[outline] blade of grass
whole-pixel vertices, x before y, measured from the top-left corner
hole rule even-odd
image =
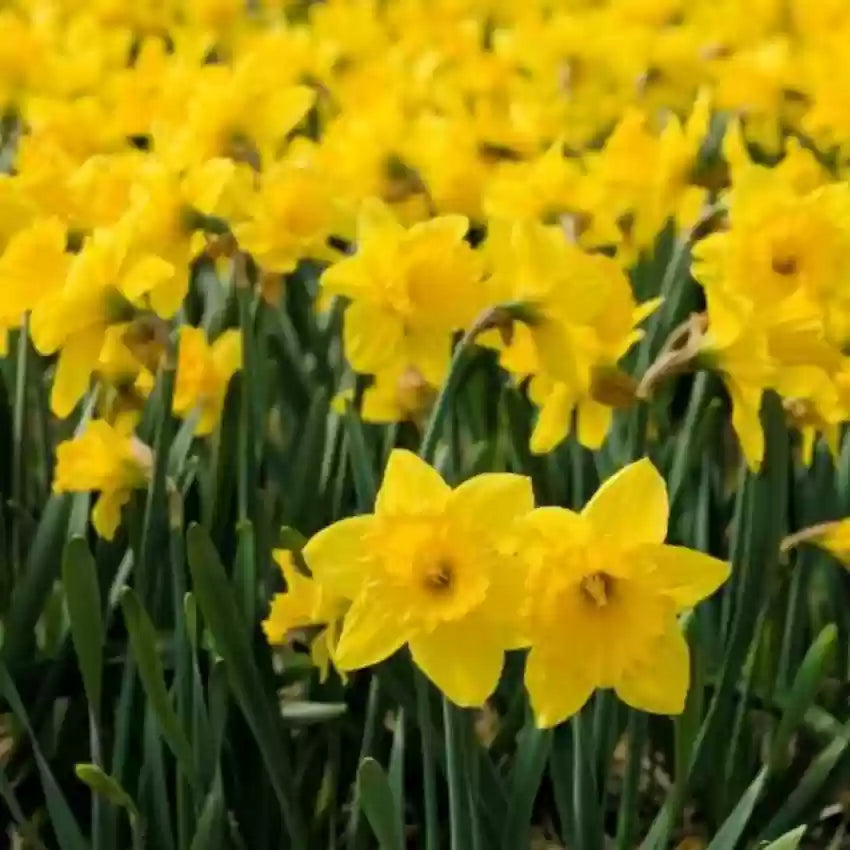
[[[835,659],[838,634],[837,627],[833,624],[828,624],[820,633],[807,652],[797,672],[787,700],[786,707],[774,736],[768,762],[772,774],[786,768],[790,760],[791,737],[800,724],[806,711],[814,702],[818,689]]]
[[[165,684],[164,672],[157,648],[157,639],[154,627],[137,596],[129,587],[121,595],[121,607],[141,682],[148,699],[148,706],[153,712],[168,746],[176,757],[184,775],[190,782],[195,782],[194,761],[190,744],[173,706]]]
[[[509,804],[504,835],[503,850],[527,850],[534,804],[552,750],[552,733],[548,730],[541,730],[529,723],[520,734],[511,779]]]
[[[709,844],[706,850],[735,850],[739,847],[739,843],[746,830],[756,804],[762,793],[767,782],[768,776],[767,768],[762,768],[757,775],[747,790]]]
[[[377,728],[380,719],[378,715],[379,693],[379,681],[377,676],[372,676],[369,686],[369,691],[363,725],[363,732],[358,762],[362,765],[373,753]],[[346,833],[346,847],[350,850],[356,850],[360,841],[360,819],[362,808],[362,803],[360,795],[360,783],[354,785],[354,791]]]
[[[436,745],[431,714],[431,706],[429,697],[430,683],[423,673],[417,668],[413,671],[416,693],[417,713],[421,744],[422,767],[425,816],[425,850],[439,850],[439,825],[436,788],[436,767],[434,755]]]
[[[224,662],[231,689],[256,740],[277,798],[294,850],[306,850],[306,832],[296,805],[289,758],[284,745],[284,737],[275,702],[266,692],[248,640],[248,631],[230,591],[230,585],[216,551],[206,531],[200,525],[192,525],[188,531],[187,548],[195,595],[201,612],[214,639],[216,647]]]
[[[383,768],[373,758],[367,758],[360,762],[357,777],[357,795],[360,800],[367,819],[377,839],[380,850],[404,850],[403,834],[399,830],[399,823],[401,819],[391,787]]]
[[[19,694],[4,663],[0,662],[0,690],[9,707],[29,737],[45,797],[45,802],[50,819],[60,850],[89,850],[89,847],[67,801],[44,756]]]
[[[470,823],[466,797],[466,778],[464,774],[461,737],[464,735],[462,710],[456,707],[443,695],[443,713],[449,800],[449,822],[451,850],[468,850],[471,845]]]

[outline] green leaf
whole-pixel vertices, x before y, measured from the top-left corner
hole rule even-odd
[[[373,462],[366,441],[362,424],[352,404],[346,404],[345,423],[349,439],[350,450],[349,455],[358,502],[360,509],[366,511],[371,510],[377,494],[377,486],[373,466]]]
[[[529,843],[529,835],[533,807],[551,751],[552,737],[550,730],[541,730],[530,724],[519,735],[516,755],[511,780],[511,794],[504,833],[503,850],[527,850]]]
[[[405,749],[406,745],[405,716],[404,709],[400,708],[393,721],[393,736],[388,773],[388,780],[394,797],[399,818],[398,828],[404,834],[405,793],[404,782]]]
[[[87,698],[95,717],[99,717],[100,712],[102,681],[102,658],[104,639],[100,592],[95,562],[84,539],[77,537],[70,540],[66,546],[62,562],[62,576],[68,613],[71,636],[79,662],[83,683]]]
[[[395,800],[386,774],[377,761],[371,758],[367,758],[362,761],[358,770],[357,785],[362,808],[378,842],[379,850],[404,850],[403,836],[399,832],[400,815],[397,810]]]
[[[121,592],[120,602],[132,649],[138,668],[139,677],[167,744],[176,757],[186,778],[194,783],[193,757],[190,745],[173,707],[165,684],[163,668],[156,648],[156,634],[153,625],[135,593],[128,587]]]
[[[222,847],[222,842],[225,826],[225,816],[223,792],[220,772],[217,771],[214,780],[213,785],[205,800],[198,822],[196,831],[189,850],[217,850]]]
[[[35,629],[58,574],[60,567],[72,497],[68,494],[52,496],[48,501],[37,528],[30,550],[25,571],[16,581],[4,625],[3,658],[13,667],[27,656],[35,644]]]
[[[256,615],[257,593],[256,562],[256,549],[253,523],[249,519],[244,519],[239,522],[237,529],[237,550],[233,581],[238,598],[242,607],[243,616],[247,622],[254,622]]]
[[[749,822],[756,804],[766,784],[769,772],[765,766],[760,771],[712,840],[706,850],[736,850]]]
[[[288,723],[293,725],[304,726],[327,722],[331,720],[337,719],[346,713],[347,707],[345,703],[325,703],[305,701],[287,700],[281,704],[281,717]]]
[[[248,640],[249,631],[242,618],[218,555],[206,531],[200,525],[194,525],[188,530],[187,548],[196,601],[215,642],[215,646],[225,664],[231,689],[255,737],[277,797],[288,830],[295,850],[306,850],[306,841],[300,813],[295,807],[289,759],[283,745],[283,734],[274,699],[266,692]]]
[[[328,414],[330,401],[326,392],[317,389],[312,399],[308,413],[299,432],[293,440],[294,459],[289,488],[291,503],[287,516],[289,520],[299,527],[309,528],[314,527],[314,519],[317,509],[320,478],[318,471],[321,467],[321,461],[326,439]]]
[[[838,631],[835,624],[827,624],[809,649],[795,677],[786,706],[775,735],[768,763],[772,771],[785,769],[790,760],[790,745],[792,735],[802,721],[806,711],[814,701],[819,687],[833,662],[836,652]]]
[[[146,409],[147,416],[158,406],[158,418],[154,448],[153,468],[146,496],[141,535],[138,546],[137,557],[134,567],[135,584],[139,596],[146,604],[150,604],[150,597],[156,584],[156,574],[161,567],[157,554],[158,548],[164,542],[159,532],[162,525],[167,527],[168,522],[158,522],[168,510],[167,473],[170,448],[174,430],[174,424],[171,413],[176,374],[176,367],[169,357],[162,365],[156,393]]]
[[[138,819],[139,813],[136,804],[132,798],[115,778],[107,774],[99,766],[89,763],[80,763],[75,766],[75,772],[78,778],[94,792],[103,797],[115,806],[125,809],[132,816]]]
[[[806,825],[802,825],[786,833],[774,841],[762,848],[762,850],[797,850],[798,847],[807,828]]]
[[[305,536],[295,529],[289,526],[283,526],[280,530],[278,537],[279,539],[279,547],[294,552],[300,552],[308,542]]]
[[[808,808],[821,794],[837,765],[845,754],[850,744],[850,725],[842,729],[841,734],[824,747],[813,760],[784,802],[776,807],[776,813],[758,837],[763,841],[772,840],[803,819]]]
[[[172,794],[166,774],[163,752],[163,745],[156,714],[149,701],[145,708],[141,777],[140,804],[148,814],[152,834],[151,838],[156,847],[162,850],[176,850],[172,811]]]
[[[566,847],[578,846],[577,826],[574,817],[572,791],[573,737],[567,724],[561,724],[552,731],[552,745],[549,768],[552,781],[556,807],[561,828],[561,836]]]
[[[372,755],[374,748],[374,743],[378,727],[381,722],[378,710],[379,704],[379,680],[377,676],[372,676],[369,685],[369,691],[365,714],[362,724],[362,734],[359,757],[360,764]],[[346,842],[347,850],[356,850],[360,836],[359,829],[360,825],[361,805],[359,785],[355,785],[353,799],[350,809],[347,827]]]
[[[47,809],[59,846],[63,850],[90,850],[77,822],[42,752],[38,739],[33,730],[30,721],[19,694],[4,663],[0,662],[0,691],[11,709],[28,734],[40,776]]]

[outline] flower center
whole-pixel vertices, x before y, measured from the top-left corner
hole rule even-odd
[[[423,583],[426,590],[435,595],[442,596],[447,594],[452,590],[454,583],[454,568],[451,562],[446,559],[440,559],[426,571],[423,579]]]
[[[586,600],[597,607],[605,607],[612,597],[614,589],[613,579],[604,573],[599,572],[586,577],[582,580],[580,585],[581,591]]]
[[[774,257],[772,261],[772,268],[775,273],[782,276],[789,277],[795,275],[798,271],[799,266],[797,258],[792,255],[780,255]]]

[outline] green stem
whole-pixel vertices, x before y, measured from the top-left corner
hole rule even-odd
[[[13,522],[12,527],[12,555],[13,575],[20,575],[23,568],[23,547],[21,525],[24,519],[24,510],[25,496],[24,492],[25,466],[27,454],[27,391],[29,367],[29,353],[28,324],[26,318],[18,331],[16,362],[16,372],[13,429],[13,441],[14,449],[12,475]]]
[[[637,812],[639,801],[639,786],[643,754],[646,740],[647,720],[646,715],[636,710],[631,710],[628,722],[628,752],[626,770],[618,814],[616,850],[630,850],[634,845],[634,834],[637,821]]]
[[[136,571],[136,583],[137,591],[143,605],[152,611],[151,598],[154,587],[151,571],[157,560],[155,553],[156,542],[153,531],[157,513],[161,511],[167,499],[167,471],[170,447],[173,434],[173,425],[171,410],[176,374],[175,363],[170,351],[161,370],[161,383],[160,398],[162,411],[161,418],[156,437],[152,478],[148,487],[144,513],[141,538],[139,544],[139,559]]]
[[[421,670],[415,669],[414,674],[419,728],[421,740],[425,817],[425,850],[439,850],[439,825],[436,789],[436,767],[434,757],[435,745],[429,697],[429,682]]]
[[[582,709],[572,716],[570,720],[573,736],[573,781],[572,785],[573,801],[574,834],[577,850],[595,850],[602,845],[601,825],[596,817],[598,809],[594,764],[591,758],[591,742],[588,735],[586,709]]]
[[[449,799],[450,823],[450,850],[466,850],[470,849],[468,822],[468,813],[466,809],[466,780],[464,768],[463,749],[464,743],[461,738],[463,731],[460,721],[464,719],[460,710],[454,707],[447,697],[443,696],[443,709],[445,744]]]
[[[680,311],[688,288],[678,279],[689,256],[690,233],[676,239],[661,282],[659,294],[664,300],[660,307],[654,322],[651,323],[640,345],[638,357],[636,374],[643,375],[649,366],[663,332],[669,329]]]
[[[364,724],[364,732],[358,761],[358,765],[371,755],[373,751],[376,728],[379,721],[378,712],[379,683],[377,676],[373,675],[371,680]],[[359,839],[359,828],[361,817],[361,804],[358,786],[355,782],[353,800],[348,825],[346,845],[347,850],[357,850]]]
[[[693,441],[697,430],[697,421],[704,405],[708,386],[708,373],[701,371],[695,377],[684,421],[677,441],[669,483],[670,503],[676,505],[686,476],[688,463],[691,457]]]
[[[253,352],[253,323],[251,314],[252,294],[247,285],[240,285],[237,281],[237,295],[242,343],[242,362],[240,412],[238,434],[238,470],[237,491],[238,526],[240,530],[238,564],[240,575],[237,584],[241,591],[243,612],[248,623],[255,623],[256,578],[257,572],[256,556],[252,531],[248,530],[248,523],[253,520],[254,514],[253,496],[254,492],[255,454],[254,436],[255,432],[254,411],[250,377],[254,375]]]
[[[467,354],[474,344],[476,339],[482,332],[491,328],[500,320],[510,316],[510,309],[505,307],[495,307],[484,311],[463,336],[454,351],[447,376],[435,402],[424,433],[419,452],[420,457],[428,463],[433,463],[435,452],[454,396],[461,383],[463,373],[462,366]]]

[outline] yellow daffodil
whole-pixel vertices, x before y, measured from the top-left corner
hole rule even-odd
[[[546,226],[534,221],[492,222],[487,247],[492,273],[487,281],[492,303],[520,303],[529,316],[525,324],[516,323],[507,346],[493,331],[482,340],[501,349],[501,365],[519,377],[533,376],[530,397],[542,409],[538,426],[532,438],[533,451],[549,451],[570,433],[573,409],[581,408],[580,438],[588,447],[598,448],[606,434],[611,417],[611,392],[605,392],[600,377],[617,374],[616,363],[642,335],[637,325],[657,307],[657,300],[637,306],[628,280],[619,264],[611,258],[587,253],[567,238],[559,226]]]
[[[10,238],[0,258],[0,329],[3,333],[20,324],[25,314],[35,308],[40,302],[53,296],[63,286],[71,257],[66,251],[67,232],[65,227],[57,218],[37,219]]]
[[[329,664],[333,660],[336,642],[339,634],[338,623],[349,604],[343,597],[333,595],[329,588],[325,588],[311,578],[301,573],[294,562],[292,553],[287,550],[273,550],[272,555],[283,576],[286,586],[285,592],[274,595],[267,618],[261,623],[268,642],[273,645],[283,644],[293,631],[318,625],[322,629],[311,639],[311,655],[323,678],[327,675]]]
[[[286,159],[274,164],[261,175],[259,189],[251,208],[248,220],[235,228],[235,234],[242,248],[250,253],[265,271],[283,274],[293,272],[299,261],[307,259],[336,260],[340,255],[328,246],[329,237],[348,235],[349,220],[334,193],[334,188],[327,176],[316,169],[312,147],[305,144],[296,147]]]
[[[209,344],[203,329],[186,326],[181,326],[179,336],[178,359],[173,405],[173,412],[182,418],[188,417],[193,411],[198,410],[199,414],[195,432],[199,436],[209,435],[215,428],[221,417],[228,386],[233,375],[242,368],[242,336],[239,330],[227,330]]]
[[[689,684],[689,652],[676,615],[713,593],[728,575],[729,565],[702,553],[664,544],[669,517],[665,482],[647,459],[629,465],[606,481],[580,514],[561,508],[539,507],[522,519],[519,549],[529,569],[525,624],[530,647],[524,678],[538,726],[552,727],[579,710],[597,688],[613,688],[622,700],[635,708],[655,713],[676,714],[682,711]]]
[[[344,346],[346,355],[354,370],[372,375],[395,366],[415,368],[431,385],[439,386],[445,377],[451,353],[452,334],[472,321],[482,305],[479,258],[464,240],[469,222],[461,215],[442,216],[408,228],[403,227],[384,204],[374,199],[364,205],[358,220],[356,254],[331,266],[323,274],[320,282],[325,292],[351,299],[344,316]]]
[[[512,549],[514,522],[532,508],[533,496],[529,479],[511,474],[481,474],[452,490],[435,470],[405,450],[392,451],[373,514],[341,520],[313,537],[303,552],[307,565],[320,585],[353,601],[345,616],[333,662],[342,670],[352,670],[378,663],[407,643],[414,661],[452,701],[463,706],[480,706],[494,690],[500,675],[505,650],[521,643],[516,601],[522,597],[525,575]]]
[[[436,389],[427,383],[416,370],[408,368],[400,370],[394,369],[376,374],[373,384],[366,388],[363,397],[361,414],[365,422],[388,423],[407,421],[418,422],[426,412],[436,396]]]
[[[733,423],[750,467],[760,466],[764,448],[759,417],[760,398],[766,389],[777,390],[800,419],[834,425],[839,416],[835,391],[830,385],[842,363],[842,350],[850,338],[850,298],[844,283],[850,270],[850,190],[844,183],[826,183],[791,149],[787,166],[770,169],[748,163],[734,129],[726,151],[737,179],[729,193],[729,228],[707,236],[693,247],[693,273],[706,292],[708,328],[703,347],[710,362],[725,375],[733,406]]]
[[[129,500],[133,490],[145,486],[150,473],[152,459],[149,448],[132,436],[116,429],[102,420],[94,420],[87,425],[80,435],[59,444],[56,454],[57,463],[53,488],[55,493],[96,491],[100,494],[92,513],[92,522],[99,535],[106,539],[112,539],[120,523],[121,509]]]
[[[98,360],[108,326],[125,321],[133,314],[134,305],[142,302],[149,292],[168,283],[176,273],[173,265],[154,255],[133,252],[127,231],[117,228],[95,232],[71,261],[62,288],[35,304],[32,314],[31,331],[34,346],[42,355],[60,351],[51,394],[51,408],[58,417],[67,417],[85,392]]]

